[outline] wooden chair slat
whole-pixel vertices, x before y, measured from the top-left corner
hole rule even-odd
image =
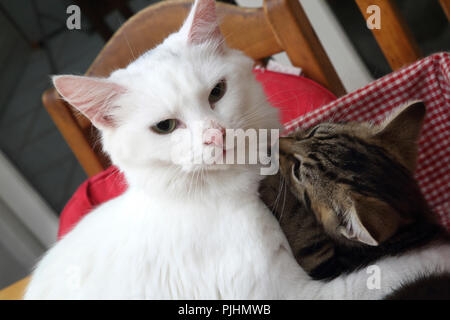
[[[87,75],[96,76],[108,76],[113,70],[124,67],[145,52],[162,42],[166,37],[180,28],[190,9],[193,1],[185,0],[164,1],[151,6],[139,12],[125,23],[108,42],[87,71]],[[283,51],[273,33],[262,8],[244,8],[218,2],[216,6],[218,16],[223,18],[221,22],[221,30],[226,39],[227,45],[242,51],[255,60],[261,59]]]
[[[0,291],[0,301],[3,300],[19,300],[23,299],[23,296],[25,292],[25,290],[30,280],[30,279],[29,275],[28,277],[22,279],[22,280],[18,281],[11,285],[1,290]]]
[[[439,0],[440,3],[442,8],[443,8],[443,10],[446,15],[448,20],[450,21],[450,0]]]
[[[331,91],[338,96],[343,96],[346,92],[325,51],[311,25],[305,13],[298,0],[279,0],[271,1],[265,0],[265,4],[264,9],[276,37],[293,64],[294,65],[302,68],[305,75],[326,87]]]
[[[371,14],[367,12],[367,8],[371,5],[375,5],[379,6],[381,13],[381,28],[371,30],[377,42],[389,64],[394,71],[421,58],[421,54],[419,48],[408,27],[393,0],[355,0],[365,19],[369,18]]]

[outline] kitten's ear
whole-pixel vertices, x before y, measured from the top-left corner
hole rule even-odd
[[[345,213],[345,225],[340,227],[339,231],[342,235],[350,240],[368,244],[366,245],[376,246],[393,236],[397,231],[400,226],[406,222],[390,205],[383,201],[375,198],[360,195],[351,191],[350,196],[353,203],[351,207]]]
[[[206,42],[213,42],[222,47],[224,42],[224,39],[220,31],[219,25],[216,13],[215,2],[214,0],[196,0],[189,14],[180,31],[187,39],[188,43],[199,44]]]
[[[425,118],[426,108],[423,102],[419,101],[415,101],[405,106],[397,113],[387,120],[381,125],[382,129],[374,136],[384,144],[388,145],[391,150],[396,150],[398,155],[402,158],[405,166],[412,172],[414,171],[416,166],[418,142],[424,118]]]
[[[114,101],[122,94],[126,92],[125,88],[115,83],[105,79],[95,78],[82,76],[64,75],[59,76],[53,76],[52,80],[55,87],[59,94],[70,104],[91,120],[91,121],[97,128],[102,129],[114,127],[116,123],[114,117],[113,112],[115,108]]]

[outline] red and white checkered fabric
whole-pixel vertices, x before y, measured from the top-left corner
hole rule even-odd
[[[381,78],[358,90],[342,97],[325,106],[316,109],[285,124],[287,130],[291,131],[299,127],[308,127],[323,121],[371,121],[376,123],[382,120],[394,109],[411,100],[423,100],[428,108],[419,144],[419,155],[416,178],[427,201],[435,213],[439,215],[441,221],[450,231],[450,53],[438,53],[423,59],[398,71]]]

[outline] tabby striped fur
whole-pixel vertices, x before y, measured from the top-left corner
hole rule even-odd
[[[420,101],[406,106],[399,112],[379,126],[374,126],[364,123],[323,123],[306,130],[300,130],[280,140],[280,174],[265,178],[260,189],[261,197],[279,220],[299,264],[315,279],[333,278],[341,274],[364,266],[384,256],[395,255],[445,237],[442,229],[434,219],[413,176],[417,155],[417,142],[426,108]]]

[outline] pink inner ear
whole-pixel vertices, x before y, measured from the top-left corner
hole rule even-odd
[[[55,87],[63,98],[87,117],[89,118],[94,125],[110,127],[114,126],[114,120],[110,112],[114,108],[113,103],[118,97],[126,91],[122,86],[107,80],[80,76],[72,76],[54,76],[53,80]]]
[[[192,23],[188,35],[188,42],[190,43],[199,44],[208,41],[223,41],[223,37],[220,31],[217,19],[215,8],[215,0],[197,0],[192,10],[194,10],[192,19]]]

